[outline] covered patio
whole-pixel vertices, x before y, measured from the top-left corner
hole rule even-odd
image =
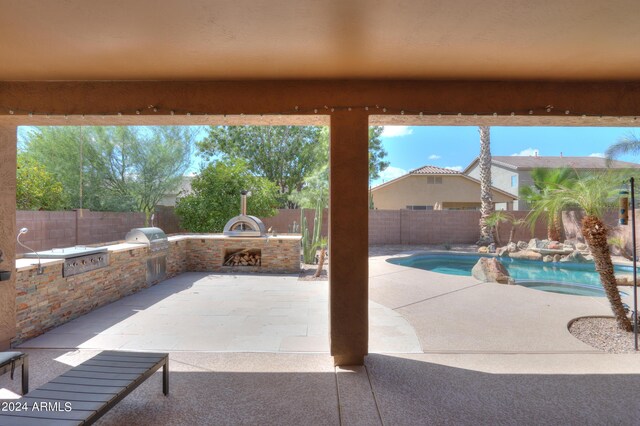
[[[605,354],[575,339],[566,328],[567,321],[586,312],[607,314],[608,307],[604,298],[560,295],[520,287],[478,282],[470,277],[450,276],[387,263],[388,253],[370,257],[370,349],[364,366],[335,367],[328,352],[326,299],[327,282],[299,282],[295,276],[260,277],[224,274],[186,273],[103,307],[20,345],[31,358],[31,385],[35,388],[105,349],[170,352],[171,392],[167,398],[161,394],[161,374],[157,373],[109,412],[99,424],[290,424],[353,425],[469,423],[512,424],[610,424],[633,424],[639,413],[633,392],[616,392],[619,386],[630,389],[639,385],[637,355]],[[20,381],[0,376],[1,397],[18,397]]]
[[[0,270],[15,269],[17,126],[55,125],[177,125],[312,124],[330,126],[330,185],[329,248],[332,258],[327,297],[327,325],[328,353],[211,353],[170,348],[173,390],[168,399],[161,395],[159,378],[154,376],[104,417],[103,424],[604,424],[634,424],[640,416],[635,390],[640,386],[638,356],[569,351],[565,353],[515,353],[483,347],[468,353],[449,352],[444,344],[431,354],[372,354],[370,295],[375,302],[379,279],[370,280],[368,250],[369,125],[566,126],[637,126],[640,109],[640,62],[636,60],[640,33],[637,29],[638,2],[623,0],[610,2],[561,0],[548,5],[494,0],[479,3],[434,1],[372,2],[355,0],[328,2],[278,0],[274,2],[199,0],[185,2],[141,0],[131,4],[35,1],[3,2],[0,86]],[[25,349],[31,356],[33,388],[95,353],[93,349],[49,349]],[[6,349],[16,333],[16,275],[0,283],[0,348]],[[471,334],[467,327],[439,334],[427,327],[423,331],[443,340]],[[269,337],[264,344],[272,350],[287,346]],[[3,375],[0,386],[15,389],[16,384]],[[423,309],[415,314],[439,322]]]

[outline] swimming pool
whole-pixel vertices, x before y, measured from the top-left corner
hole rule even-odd
[[[557,263],[551,262],[545,263],[538,261],[502,257],[498,259],[505,267],[517,284],[530,288],[564,294],[592,296],[605,296],[598,274],[593,263]],[[400,258],[393,258],[386,260],[391,263],[450,275],[471,276],[471,270],[480,257],[492,257],[477,254],[431,253],[422,253]],[[615,272],[632,272],[633,268],[629,266],[615,266]]]

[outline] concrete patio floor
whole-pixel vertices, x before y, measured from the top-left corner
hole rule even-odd
[[[600,424],[638,425],[640,409],[635,389],[640,389],[640,354],[616,355],[602,353],[575,339],[567,330],[567,321],[581,315],[610,314],[606,299],[559,295],[520,287],[481,283],[466,277],[452,277],[386,263],[389,254],[370,256],[370,330],[371,352],[363,367],[334,368],[327,351],[327,282],[301,282],[286,276],[272,276],[260,286],[257,277],[185,274],[96,311],[23,344],[31,359],[32,389],[106,348],[129,350],[162,350],[170,353],[171,394],[162,396],[160,374],[154,375],[107,414],[98,424],[175,425],[209,424],[214,425],[260,424],[277,425],[384,425],[465,424],[516,425]],[[6,374],[0,378],[0,387],[19,392],[20,375],[12,382]],[[178,344],[173,344],[182,332],[187,337]]]
[[[245,275],[198,273],[185,273],[86,314],[18,346],[20,349],[35,348],[62,349],[100,349],[148,351],[276,352],[329,352],[328,299],[328,281],[299,281],[297,275]],[[400,313],[372,301],[370,305],[371,331],[371,347],[373,351],[389,353],[421,353],[420,342],[414,330]]]
[[[364,367],[333,368],[330,356],[324,354],[248,353],[170,352],[170,394],[166,398],[162,393],[161,374],[157,373],[119,403],[96,424],[105,426],[134,425],[148,426],[169,425],[427,425],[433,424],[478,425],[637,425],[640,412],[636,390],[640,388],[640,371],[637,355],[577,354],[369,354]],[[31,385],[35,388],[98,352],[94,350],[43,350],[27,350],[31,359]],[[16,380],[11,381],[8,374],[0,377],[0,387],[19,392],[20,380],[18,373]]]

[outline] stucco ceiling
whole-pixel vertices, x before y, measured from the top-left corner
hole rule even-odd
[[[533,1],[529,0],[240,0],[59,0],[0,0],[0,80],[171,80],[364,78],[425,79],[640,80],[639,28],[640,4],[637,0],[594,1],[590,0]]]

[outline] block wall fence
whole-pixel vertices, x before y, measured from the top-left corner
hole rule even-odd
[[[145,226],[145,214],[134,212],[93,212],[85,210],[56,212],[38,211],[17,211],[17,229],[27,227],[30,231],[21,237],[21,241],[35,250],[45,250],[57,247],[67,247],[77,245],[94,245],[122,241],[129,229]],[[479,211],[458,211],[452,210],[434,211],[386,210],[370,210],[368,219],[369,225],[369,245],[405,244],[410,245],[451,244],[474,244],[478,238]],[[275,216],[262,219],[267,229],[272,228],[279,234],[288,233],[293,223],[300,224],[300,209],[280,209]],[[154,224],[170,235],[185,232],[180,226],[172,207],[159,206],[155,213]],[[572,211],[563,213],[564,237],[581,239],[579,229],[581,216],[579,212]],[[612,229],[612,235],[620,236],[629,241],[631,234],[630,226],[624,227],[617,226],[617,213],[612,212],[605,215],[605,223]],[[527,224],[517,228],[514,239],[527,241],[533,236]],[[534,230],[533,237],[546,239],[546,222],[540,219]],[[504,224],[499,227],[501,242],[507,242],[511,225]],[[328,236],[328,212],[326,208],[323,215],[322,236]],[[304,209],[312,233],[314,209]],[[525,218],[529,211],[512,211],[515,218]],[[17,245],[17,254],[25,253],[25,249]]]
[[[429,211],[391,210],[370,210],[368,218],[369,228],[369,244],[374,245],[399,244],[409,244],[422,245],[451,243],[474,244],[478,239],[478,226],[480,215],[479,211],[461,211],[451,210]],[[294,223],[300,225],[301,209],[279,209],[276,215],[271,217],[261,218],[267,229],[271,228],[279,233],[288,233]],[[179,224],[179,220],[174,211],[173,207],[160,206],[155,215],[157,225],[168,234],[187,232]],[[521,226],[516,233],[515,239],[530,240],[531,232],[527,226]],[[314,209],[304,209],[310,233],[314,231]],[[546,238],[546,225],[543,220],[535,228],[534,236],[538,238]],[[322,229],[321,234],[326,237],[328,233],[328,218],[329,212],[326,208],[323,214]],[[501,238],[506,242],[511,227],[505,223],[500,230]],[[529,211],[516,211],[511,213],[518,218],[525,218]]]
[[[60,247],[67,247],[77,245],[92,245],[120,241],[124,240],[126,233],[133,228],[145,226],[145,213],[133,212],[95,212],[85,209],[72,211],[16,211],[16,226],[18,230],[24,227],[28,228],[29,232],[21,236],[20,241],[32,249],[37,251]],[[16,248],[18,255],[28,251],[17,244]]]

